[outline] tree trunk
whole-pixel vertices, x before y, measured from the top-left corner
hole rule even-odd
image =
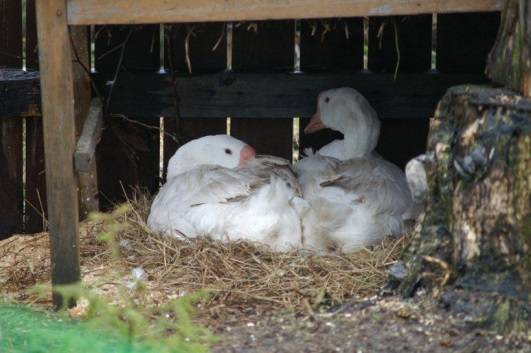
[[[426,210],[416,230],[411,244],[403,256],[407,273],[398,290],[404,295],[413,295],[420,287],[430,291],[452,309],[467,313],[479,324],[492,324],[504,331],[526,331],[530,326],[531,255],[529,251],[531,243],[531,101],[510,91],[476,86],[458,86],[450,89],[440,102],[430,128],[428,140],[426,169],[429,189]]]
[[[512,89],[520,92],[529,98],[531,94],[531,3],[527,0],[506,0],[504,6],[499,30],[495,44],[489,55],[486,71],[491,80]]]

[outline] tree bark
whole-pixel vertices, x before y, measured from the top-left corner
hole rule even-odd
[[[488,57],[487,70],[487,74],[492,81],[522,93],[527,97],[531,97],[531,5],[528,0],[506,0],[503,8],[501,21],[496,41]]]
[[[458,86],[450,89],[440,102],[430,126],[427,149],[426,169],[429,189],[426,208],[409,247],[403,256],[407,271],[405,278],[400,284],[399,291],[404,295],[413,295],[420,287],[429,290],[449,307],[472,315],[479,324],[493,324],[503,331],[526,330],[530,327],[531,269],[531,152],[531,99],[527,99],[507,90],[475,86]]]

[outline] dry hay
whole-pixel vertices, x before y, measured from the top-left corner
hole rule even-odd
[[[115,259],[109,246],[97,238],[104,228],[102,221],[83,222],[80,230],[82,271],[83,281],[89,286],[98,288],[111,297],[117,292],[116,287],[131,276],[131,269],[141,267],[147,274],[146,285],[153,303],[157,304],[174,297],[204,289],[210,293],[209,299],[200,305],[201,314],[213,316],[236,315],[242,312],[260,313],[283,309],[311,311],[320,304],[335,304],[356,296],[370,296],[376,294],[385,282],[387,267],[394,262],[405,245],[407,238],[389,239],[370,249],[364,249],[348,254],[338,254],[323,256],[302,252],[275,253],[245,242],[222,244],[207,239],[187,241],[164,238],[149,230],[145,222],[151,199],[141,192],[130,202],[129,210],[119,216],[117,220],[123,229],[118,232],[116,242],[120,257]],[[20,300],[29,301],[35,298],[26,294],[26,289],[35,283],[48,280],[50,271],[49,249],[47,232],[31,236],[16,236],[0,242],[0,294],[8,294]],[[111,269],[121,271],[121,279],[110,280],[106,277]]]

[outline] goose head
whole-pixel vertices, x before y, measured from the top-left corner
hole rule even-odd
[[[254,158],[256,154],[254,148],[242,141],[227,135],[212,135],[199,138],[191,141],[181,146],[172,157],[169,161],[167,175],[168,180],[180,174],[202,165],[214,165],[229,168],[234,168],[245,165],[248,161]]]
[[[369,155],[374,149],[378,141],[380,127],[380,123],[376,113],[363,96],[357,91],[349,87],[342,87],[321,92],[318,96],[316,113],[312,117],[308,125],[304,128],[304,133],[309,134],[327,128],[343,133],[344,137],[345,156],[348,158],[363,157]]]

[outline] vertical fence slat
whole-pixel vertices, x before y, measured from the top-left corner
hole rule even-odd
[[[22,64],[22,4],[21,0],[0,0],[0,67],[21,68]]]
[[[156,190],[158,184],[159,152],[159,117],[146,118],[140,122],[133,116],[123,118],[105,116],[105,128],[97,148],[98,176],[98,185],[100,192],[100,206],[104,209],[125,199],[124,191],[128,194],[136,187],[145,188],[152,192]],[[118,65],[121,54],[121,48],[117,49],[119,45],[123,43],[131,30],[131,35],[126,44],[120,75],[124,75],[129,71],[147,71],[156,72],[159,68],[159,25],[150,25],[141,27],[119,26],[97,27],[98,36],[96,40],[96,71],[102,74],[113,75]]]
[[[167,34],[168,39],[166,47],[167,69],[171,69],[170,59],[177,76],[189,75],[188,61],[193,74],[217,72],[223,70],[226,65],[225,61],[226,55],[226,43],[224,31],[224,24],[218,23],[203,24],[174,25]],[[164,143],[164,170],[166,171],[168,161],[179,146],[192,140],[207,135],[226,134],[226,117],[204,119],[182,118],[178,121],[174,118],[165,118],[165,132],[178,137],[177,143],[167,136]]]
[[[0,123],[0,202],[2,206],[2,212],[0,212],[0,239],[15,233],[22,232],[23,217],[22,219],[23,191],[22,168],[22,119],[18,117],[12,118],[1,118]]]
[[[0,239],[23,230],[23,183],[22,172],[23,168],[22,147],[22,119],[18,117],[1,117],[0,122],[0,203],[2,207],[0,214]],[[0,67],[17,68],[22,68],[22,8],[20,0],[0,0]]]
[[[487,56],[494,43],[499,23],[500,17],[499,13],[468,13],[464,14],[444,14],[438,15],[437,66],[441,72],[454,73],[484,73]]]
[[[26,182],[25,187],[26,193],[25,198],[26,204],[24,229],[26,233],[35,233],[43,230],[47,212],[46,187],[43,134],[41,117],[25,117],[26,125]],[[27,0],[26,11],[26,66],[28,70],[38,70],[39,66],[38,61],[38,49],[36,23],[35,0]]]
[[[235,71],[246,72],[260,72],[291,71],[293,67],[294,29],[293,21],[267,22],[253,23],[258,26],[253,28],[251,24],[244,24],[234,29],[233,54],[233,67]],[[273,154],[291,160],[292,156],[293,124],[290,116],[285,119],[274,119],[233,118],[231,122],[231,135],[236,137],[254,146],[259,154]]]
[[[301,65],[303,71],[313,71],[317,70],[336,71],[361,71],[363,68],[363,21],[360,17],[341,20],[331,19],[310,21],[306,21],[302,23],[301,44]],[[302,131],[309,121],[309,117],[303,117],[300,122],[300,147],[301,151],[307,148],[318,149],[334,140],[343,137],[340,133],[328,129],[307,135]],[[345,32],[348,29],[348,39]]]
[[[431,45],[432,15],[421,15],[419,16],[400,16],[376,18],[370,18],[369,25],[369,39],[368,62],[369,70],[373,73],[389,73],[394,74],[398,64],[398,71],[397,80],[400,80],[400,73],[409,72],[427,72],[431,66]],[[428,116],[424,119],[386,119],[380,116],[382,122],[379,140],[376,150],[385,158],[402,167],[413,157],[424,152],[429,123]],[[397,31],[395,38],[395,23]],[[400,55],[397,54],[397,44]]]
[[[38,47],[37,38],[36,21],[35,4],[35,0],[27,0],[26,11],[26,68],[38,70]]]
[[[47,212],[45,167],[43,134],[41,117],[30,117],[26,118],[26,203],[25,226],[26,233],[35,233],[43,230],[43,219],[45,219]]]

